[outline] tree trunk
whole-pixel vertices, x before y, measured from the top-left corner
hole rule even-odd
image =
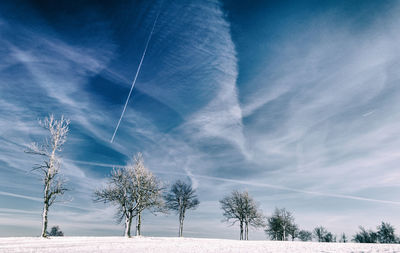
[[[286,241],[286,226],[283,226],[283,241]]]
[[[132,212],[128,212],[126,215],[125,226],[125,237],[131,237],[131,232],[132,216]]]
[[[141,234],[141,212],[138,212],[137,219],[136,232],[136,236],[140,236]]]
[[[247,224],[245,221],[244,226],[244,240],[247,240],[247,233],[246,235],[247,228]]]
[[[245,240],[246,240],[250,239],[248,237],[248,222],[246,222],[245,227]]]
[[[184,218],[184,214],[180,214],[179,219],[180,222],[179,227],[179,237],[183,237],[183,226]]]
[[[240,240],[243,240],[243,223],[244,222],[240,221]]]
[[[42,228],[41,237],[47,237],[47,233],[48,217],[47,219],[48,213],[48,209],[49,207],[47,201],[45,201],[44,204],[42,218]]]
[[[183,236],[183,221],[181,218],[180,222],[179,235],[179,237],[181,237]]]
[[[50,184],[49,179],[46,179],[45,181],[46,187],[45,185],[44,196],[44,203],[42,217],[42,226],[41,237],[47,237],[47,232],[48,218],[49,200],[49,192]]]

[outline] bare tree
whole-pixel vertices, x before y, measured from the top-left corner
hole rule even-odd
[[[299,230],[298,225],[293,222],[292,223],[289,227],[288,233],[291,237],[292,241],[296,240],[294,239],[298,237],[299,237]]]
[[[61,164],[59,159],[57,153],[61,151],[62,147],[66,140],[70,121],[62,116],[59,120],[56,120],[53,115],[48,116],[43,121],[39,121],[39,124],[50,132],[50,137],[45,139],[44,144],[32,143],[25,152],[31,154],[42,156],[44,159],[42,164],[35,165],[32,170],[38,170],[42,175],[44,186],[44,194],[43,199],[44,203],[42,217],[42,226],[41,237],[47,237],[48,213],[50,207],[55,201],[58,195],[62,195],[66,192],[65,182],[59,174]]]
[[[193,188],[191,183],[187,183],[178,179],[171,187],[169,192],[165,196],[166,205],[167,209],[176,211],[179,216],[179,237],[183,237],[183,224],[185,216],[186,210],[195,209],[200,203]]]
[[[130,232],[133,215],[133,211],[137,208],[136,197],[136,190],[134,184],[134,170],[130,167],[119,169],[113,168],[109,179],[108,186],[100,190],[96,190],[94,194],[96,202],[112,203],[118,207],[117,218],[118,222],[122,222],[125,218],[125,230],[124,235],[130,238],[131,234]]]
[[[285,241],[287,240],[287,236],[289,232],[291,227],[292,227],[294,220],[293,216],[292,216],[291,212],[288,211],[284,208],[282,208],[280,213],[281,217],[281,223],[283,234],[283,240]]]
[[[267,225],[264,231],[272,240],[283,240],[283,233],[281,223],[281,218],[279,214],[278,209],[275,209],[275,211],[273,215],[267,219]]]
[[[342,233],[340,237],[339,242],[343,243],[347,243],[348,241],[347,237],[345,233]]]
[[[248,230],[249,226],[256,227],[260,227],[264,225],[263,220],[263,216],[256,203],[253,198],[250,197],[247,191],[241,192],[234,190],[230,195],[225,197],[220,201],[221,207],[224,212],[223,215],[226,221],[231,223],[233,225],[239,222],[240,228],[240,240],[248,240]]]
[[[267,223],[267,227],[264,231],[269,235],[271,239],[276,240],[283,240],[283,241],[287,240],[288,236],[286,236],[292,232],[296,232],[297,228],[294,222],[294,218],[292,214],[284,208],[280,209],[276,208],[274,212],[271,217],[268,218]],[[294,236],[292,233],[292,237]]]
[[[301,241],[311,241],[312,239],[312,233],[310,231],[304,230],[300,230],[298,236]]]
[[[137,217],[136,234],[138,237],[141,233],[141,214],[143,210],[148,209],[154,212],[161,211],[163,206],[162,193],[162,188],[160,183],[156,178],[144,165],[141,153],[138,153],[134,158],[134,164],[118,169],[114,168],[109,179],[108,186],[102,189],[95,191],[95,201],[115,204],[118,208],[117,217],[117,221],[120,222],[125,219],[125,237],[131,237],[131,226],[133,217]]]
[[[327,231],[325,227],[321,226],[319,226],[313,229],[315,230],[313,232],[315,237],[318,241],[319,242],[324,242],[325,240],[325,238],[329,232]]]

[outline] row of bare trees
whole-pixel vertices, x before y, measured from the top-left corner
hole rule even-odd
[[[162,184],[149,170],[144,164],[142,153],[138,153],[133,159],[133,163],[123,167],[113,168],[106,187],[94,191],[94,201],[112,204],[117,208],[117,221],[125,224],[125,236],[130,237],[132,221],[136,217],[136,235],[141,235],[142,213],[147,210],[154,214],[159,213],[165,213],[170,210],[176,212],[179,218],[179,237],[183,236],[183,227],[186,211],[197,207],[200,203],[191,184],[180,180],[176,181],[164,195],[165,188]],[[336,237],[321,226],[317,227],[312,231],[300,230],[295,223],[292,213],[284,209],[276,209],[270,217],[265,217],[256,202],[247,191],[240,192],[236,190],[219,201],[221,206],[225,220],[233,225],[238,223],[240,228],[240,240],[249,240],[249,227],[259,228],[263,227],[266,234],[273,240],[285,240],[298,238],[303,241],[312,240],[312,236],[320,242],[331,242],[336,241]],[[66,141],[69,128],[70,121],[63,117],[56,119],[51,115],[38,123],[49,132],[49,136],[41,144],[33,143],[26,149],[27,153],[42,157],[42,162],[33,166],[33,171],[39,172],[43,181],[43,205],[41,237],[47,237],[48,215],[49,209],[60,195],[64,194],[67,190],[65,181],[59,173],[61,164],[58,154]],[[400,241],[394,233],[394,227],[387,223],[382,222],[377,231],[370,230],[368,231],[361,227],[359,232],[354,236],[353,241],[358,242],[369,242],[392,243]],[[342,233],[340,242],[347,242],[346,235]]]
[[[223,198],[220,202],[225,220],[233,225],[238,223],[240,228],[240,240],[248,240],[249,227],[258,228],[264,228],[264,231],[271,240],[285,241],[298,239],[302,241],[312,241],[313,239],[319,242],[340,242],[345,243],[349,241],[346,235],[342,233],[339,238],[322,226],[315,227],[313,231],[301,230],[295,222],[293,214],[284,208],[275,208],[274,212],[268,217],[264,216],[258,205],[246,190],[242,192],[235,190]],[[377,226],[377,230],[367,230],[361,227],[359,232],[354,235],[352,241],[362,243],[400,243],[400,238],[395,235],[395,228],[389,223],[382,222],[381,225]]]
[[[133,163],[123,167],[113,169],[109,178],[107,186],[94,192],[94,201],[99,202],[109,203],[117,207],[117,221],[120,222],[124,221],[125,227],[125,236],[130,237],[132,220],[136,217],[136,235],[141,235],[141,222],[143,210],[147,210],[155,214],[159,212],[165,213],[169,210],[176,212],[179,216],[179,236],[183,236],[183,224],[185,216],[187,210],[195,209],[200,203],[191,184],[183,181],[178,180],[174,183],[166,194],[162,194],[165,189],[161,182],[145,167],[142,154],[138,153],[133,159]],[[52,115],[39,122],[48,132],[50,136],[41,143],[32,143],[25,152],[42,157],[41,163],[34,166],[32,171],[38,171],[43,181],[43,202],[42,225],[41,237],[47,237],[48,215],[49,209],[59,196],[63,195],[67,190],[65,183],[59,172],[60,172],[61,163],[58,155],[66,141],[69,128],[70,121],[62,116],[59,120]]]
[[[267,235],[274,240],[287,240],[290,235],[293,239],[297,236],[298,228],[294,221],[293,215],[285,209],[275,209],[274,213],[269,217],[264,216],[256,201],[251,197],[247,191],[240,192],[240,191],[235,190],[223,198],[220,202],[225,220],[233,225],[238,223],[240,227],[240,240],[249,240],[249,227],[258,228],[264,228]]]
[[[107,187],[99,190],[95,191],[95,201],[99,202],[110,203],[116,206],[118,210],[117,216],[119,222],[125,220],[125,237],[131,237],[131,230],[132,218],[136,216],[136,235],[141,236],[141,215],[144,210],[147,210],[154,214],[161,212],[165,214],[168,210],[175,211],[179,216],[179,237],[183,236],[183,224],[185,216],[187,210],[196,208],[200,203],[191,184],[183,181],[178,180],[174,183],[166,194],[163,193],[164,188],[161,183],[144,165],[142,153],[138,153],[134,158],[134,163],[125,167],[117,169],[113,169]]]

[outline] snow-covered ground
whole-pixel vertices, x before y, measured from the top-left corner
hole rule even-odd
[[[287,242],[265,241],[246,241],[215,239],[181,238],[149,237],[132,238],[116,237],[62,237],[46,239],[27,237],[15,237],[11,238],[0,238],[0,252],[44,252],[61,253],[77,252],[81,253],[86,252],[96,252],[119,253],[126,252],[149,253],[159,252],[162,253],[176,253],[211,252],[220,253],[249,252],[253,253],[280,252],[400,252],[400,245],[390,244],[367,244],[345,243],[327,243],[305,242]]]

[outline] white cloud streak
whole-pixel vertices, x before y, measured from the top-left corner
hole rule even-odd
[[[30,196],[19,194],[17,194],[9,192],[0,191],[0,195],[9,197],[20,198],[29,200],[42,202],[43,200],[40,198]]]

